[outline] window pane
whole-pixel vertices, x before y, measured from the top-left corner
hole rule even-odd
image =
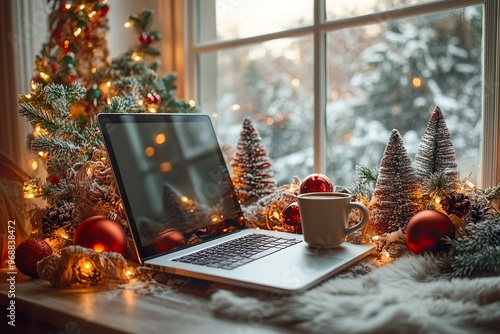
[[[312,45],[312,37],[302,37],[293,39],[282,39],[245,47],[221,50],[217,52],[203,54],[199,59],[199,90],[198,105],[201,112],[212,114],[218,137],[222,145],[236,146],[242,127],[243,120],[246,115],[250,116],[261,135],[264,144],[270,155],[275,175],[279,184],[290,183],[294,175],[303,176],[312,172],[313,158],[313,150],[312,146],[313,136],[313,96],[312,59],[311,55]]]
[[[472,183],[477,179],[480,160],[480,146],[482,123],[481,111],[482,107],[482,56],[481,51],[482,29],[482,6],[472,7],[412,18],[328,33],[328,50],[327,155],[327,172],[335,178],[336,184],[348,186],[353,180],[355,165],[361,164],[378,169],[391,130],[396,129],[402,134],[406,149],[413,159],[432,111],[437,104],[442,109],[451,136],[462,178],[472,172]]]
[[[351,0],[347,1],[343,0],[325,0],[327,14],[326,14],[327,20],[331,20],[340,19],[370,14],[376,15],[376,13],[388,10],[392,10],[420,3],[426,3],[435,1],[437,0],[394,0],[390,1],[370,0]],[[386,15],[384,15],[384,19],[386,19]]]
[[[304,26],[311,25],[313,21],[313,9],[314,1],[310,0],[305,1],[273,0],[198,0],[196,3],[198,21],[198,27],[197,42],[243,38],[276,32]]]

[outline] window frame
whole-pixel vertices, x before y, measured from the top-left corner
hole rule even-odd
[[[325,1],[321,0],[314,0],[314,19],[312,25],[268,34],[239,39],[196,43],[195,38],[196,27],[195,12],[195,0],[185,0],[184,5],[184,48],[185,98],[196,100],[199,93],[197,79],[197,60],[199,55],[214,51],[260,43],[279,38],[298,37],[305,35],[312,35],[314,42],[314,66],[313,71],[314,89],[314,136],[313,141],[314,157],[313,172],[321,173],[326,170],[326,53],[326,33],[335,30],[369,24],[384,22],[389,20],[405,18],[411,16],[428,14],[439,11],[450,10],[473,5],[483,5],[484,10],[483,27],[483,116],[483,130],[481,142],[481,153],[480,170],[478,174],[478,187],[483,188],[492,187],[500,183],[500,38],[500,3],[496,0],[444,0],[413,5],[406,7],[344,19],[326,21]]]

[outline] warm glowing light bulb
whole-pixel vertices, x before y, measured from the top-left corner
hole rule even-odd
[[[133,52],[131,55],[132,60],[137,61],[137,62],[142,60],[142,58],[141,54],[137,53],[138,52]]]
[[[128,21],[126,23],[125,21],[124,27],[127,28],[131,27],[131,23],[132,22]]]
[[[109,81],[108,82],[107,80],[106,85],[108,88],[111,86],[111,82]]]
[[[188,103],[190,107],[194,107],[196,104],[194,100],[189,100]]]
[[[154,155],[155,153],[155,149],[152,147],[147,147],[145,150],[145,155],[148,157],[150,157]]]
[[[30,168],[34,171],[36,171],[38,168],[38,162],[35,160],[31,160],[30,163]]]
[[[172,167],[171,163],[167,162],[165,162],[160,165],[160,170],[163,172],[169,172],[172,168]]]
[[[266,119],[266,124],[268,125],[272,125],[274,122],[273,118],[269,117]]]
[[[97,71],[97,67],[96,69],[95,67],[91,69],[92,74],[93,73],[96,73]]]
[[[158,134],[155,138],[155,142],[158,144],[162,144],[166,141],[166,137],[165,134],[159,133],[161,134]]]
[[[292,86],[296,87],[300,85],[300,80],[298,79],[293,79],[292,82]]]
[[[236,111],[240,110],[241,106],[239,104],[235,104],[232,106],[232,110],[235,111]]]
[[[218,113],[216,112],[214,112],[210,115],[214,118],[217,118],[218,117]]]
[[[139,100],[138,103],[139,106],[141,106],[145,103],[144,102],[143,100]]]
[[[71,8],[71,4],[67,3],[66,5],[65,3],[65,9],[68,10]]]
[[[150,113],[156,113],[157,111],[157,109],[153,107],[150,107],[149,110]]]
[[[129,269],[127,271],[126,269],[125,275],[128,277],[126,278],[131,278],[133,276],[133,272]]]
[[[414,77],[412,80],[412,85],[416,88],[417,88],[421,87],[422,83],[422,82],[421,78],[417,77]]]
[[[441,199],[439,196],[436,196],[434,199],[435,203],[438,204],[440,203]]]
[[[99,243],[92,245],[92,249],[97,252],[102,252],[106,250],[105,246],[103,244]]]
[[[79,27],[74,33],[74,35],[75,37],[80,35],[82,31],[81,27],[80,29]]]

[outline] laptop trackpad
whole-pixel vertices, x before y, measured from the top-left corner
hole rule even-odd
[[[321,250],[311,250],[307,249],[290,250],[276,254],[275,256],[271,256],[266,262],[274,265],[287,267],[294,266],[302,266],[311,270],[315,269],[322,270],[333,267],[346,261],[346,257],[342,257],[340,253],[336,252]]]

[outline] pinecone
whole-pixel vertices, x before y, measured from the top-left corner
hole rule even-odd
[[[472,205],[466,220],[467,223],[476,223],[486,218],[488,214],[489,208],[490,208],[488,204],[480,202],[476,203],[476,204]]]
[[[47,209],[42,218],[42,229],[45,237],[50,239],[53,235],[54,231],[62,227],[67,226],[69,221],[71,221],[73,211],[75,207],[74,203],[60,200]]]
[[[470,200],[467,196],[462,193],[455,192],[451,192],[444,197],[441,202],[442,207],[446,212],[449,215],[453,214],[460,218],[467,214],[471,208],[471,204]]]

